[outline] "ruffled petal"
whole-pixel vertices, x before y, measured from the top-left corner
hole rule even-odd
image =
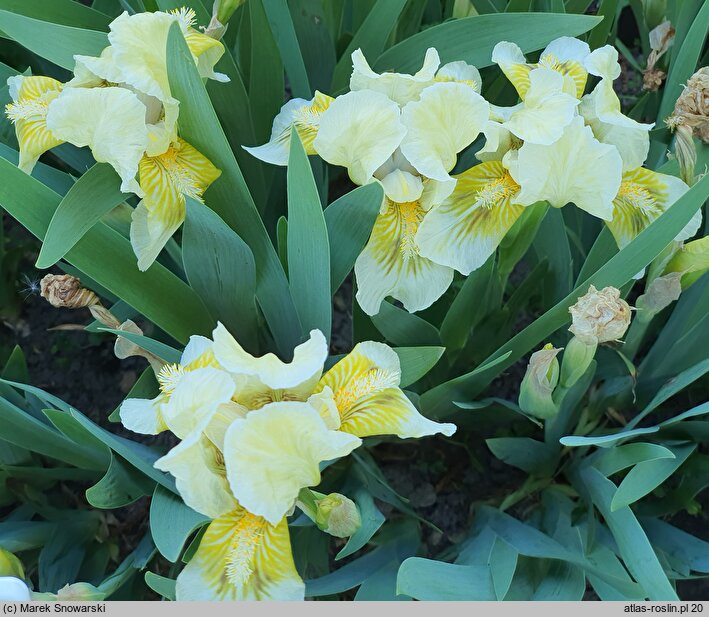
[[[642,167],[629,172],[624,173],[619,191],[613,202],[614,209],[612,220],[607,223],[619,247],[623,248],[690,188],[683,181],[676,177],[651,171]],[[678,240],[687,239],[697,231],[702,218],[692,224]]]
[[[193,434],[197,434],[205,430],[215,412],[219,406],[230,401],[235,391],[235,383],[229,374],[219,369],[208,367],[183,373],[172,391],[168,402],[163,406],[162,410],[164,421],[172,432],[182,440]]]
[[[222,174],[206,157],[182,139],[178,139],[166,152],[155,157],[144,156],[139,164],[140,185],[146,196],[132,214],[131,241],[135,253],[138,258],[138,266],[140,270],[145,270],[153,263],[169,239],[184,221],[186,203],[184,198],[189,197],[201,201],[203,192]]]
[[[229,490],[222,454],[204,434],[196,433],[178,444],[154,463],[155,468],[169,473],[175,478],[177,488],[185,504],[194,510],[212,518],[216,518],[233,511],[237,504]]]
[[[361,444],[361,440],[344,432],[329,430],[317,410],[306,403],[292,402],[271,403],[256,411],[252,411],[243,419],[235,419],[226,433],[224,451],[227,473],[232,492],[242,506],[273,524],[277,524],[293,506],[300,490],[305,487],[314,486],[320,483],[319,463],[345,456]]]
[[[219,367],[213,352],[213,341],[207,337],[196,335],[192,335],[189,340],[183,351],[180,362],[184,366],[189,370],[202,367],[210,366]]]
[[[425,88],[433,83],[435,75],[441,61],[436,48],[429,48],[426,52],[422,68],[413,75],[391,72],[378,74],[371,69],[364,55],[360,49],[355,50],[352,54],[353,71],[350,81],[350,91],[366,90],[378,92],[385,95],[391,100],[403,106],[410,101],[417,100],[420,94]]]
[[[529,76],[532,66],[527,64],[526,59],[520,48],[517,44],[506,41],[500,41],[494,46],[492,54],[492,62],[498,65],[504,74],[516,89],[522,100],[524,98],[529,87]]]
[[[331,390],[341,418],[340,430],[361,437],[392,434],[401,438],[420,437],[440,433],[451,436],[457,428],[452,424],[438,424],[421,415],[399,387],[401,374],[399,358],[395,352],[385,344],[369,341],[358,344],[351,353],[334,365],[322,378],[318,386],[319,390]]]
[[[489,116],[489,104],[471,88],[458,83],[439,83],[431,86],[421,93],[420,100],[407,104],[402,111],[401,120],[408,131],[401,144],[401,152],[422,176],[440,181],[450,180],[448,173],[456,164],[457,154],[475,140],[485,126]]]
[[[455,177],[457,181],[456,187],[451,196],[440,205],[434,206],[421,223],[416,239],[421,255],[437,263],[451,267],[466,275],[484,264],[525,208],[515,203],[515,198],[519,191],[519,187],[499,160],[482,163]]]
[[[310,101],[300,98],[291,99],[282,108],[274,120],[270,139],[268,143],[255,147],[244,147],[244,149],[259,159],[272,164],[284,166],[288,164],[290,145],[291,128],[294,126],[308,155],[317,154],[312,144],[318,132],[322,115],[334,99],[329,96],[316,91],[314,98]]]
[[[275,526],[238,506],[234,511],[213,521],[202,538],[195,554],[177,578],[175,598],[179,601],[234,601],[255,600],[300,601],[304,600],[305,586],[297,572],[293,561],[287,521],[284,517]]]
[[[5,107],[6,116],[15,124],[16,134],[19,146],[19,168],[29,174],[42,154],[54,147],[61,144],[63,140],[58,138],[47,126],[47,117],[50,103],[58,97],[63,87],[59,81],[48,77],[38,76],[26,76],[19,75],[8,78],[8,85],[13,101]]]
[[[435,82],[454,82],[464,84],[472,88],[475,92],[480,93],[481,91],[482,80],[479,72],[477,68],[463,61],[454,61],[446,64],[439,69],[435,77]]]
[[[530,86],[529,74],[534,68],[545,67],[560,73],[565,79],[564,91],[579,98],[583,95],[588,75],[585,63],[590,50],[589,46],[582,41],[569,37],[561,37],[550,43],[542,53],[538,64],[528,64],[521,50],[516,44],[504,41],[497,44],[493,50],[492,59],[499,66],[518,92],[522,100],[526,99],[527,92]]]
[[[370,315],[377,314],[381,303],[388,295],[400,301],[410,313],[427,308],[446,291],[453,279],[453,269],[435,263],[421,256],[416,241],[416,233],[427,211],[421,202],[397,203],[386,199],[384,211],[376,219],[368,244],[357,259],[354,268],[358,288],[356,296],[363,311]]]
[[[134,399],[130,398],[123,401],[121,405],[119,413],[123,426],[129,430],[137,433],[151,435],[156,435],[168,429],[163,417],[161,409],[168,398],[163,392],[153,399]]]
[[[613,218],[613,200],[620,186],[622,171],[622,161],[615,147],[597,142],[589,127],[584,126],[582,118],[576,117],[556,142],[548,146],[526,143],[520,149],[516,160],[510,167],[511,177],[522,187],[516,201],[523,206],[546,200],[554,207],[562,207],[569,202],[593,215],[608,221]]]
[[[532,70],[529,74],[530,85],[528,89],[524,103],[519,109],[513,112],[503,126],[519,138],[527,142],[546,145],[550,145],[562,135],[564,129],[576,115],[576,108],[579,103],[577,98],[563,92],[564,78],[560,73],[544,67]]]
[[[642,166],[649,152],[649,132],[655,124],[646,124],[640,123],[622,114],[619,100],[613,89],[612,81],[603,78],[591,93],[583,97],[579,110],[587,125],[591,127],[595,137],[601,142],[615,146],[621,156],[623,163],[623,171],[630,171]]]
[[[66,88],[50,107],[47,116],[47,126],[57,138],[80,147],[88,146],[97,162],[109,163],[122,179],[121,188],[122,192],[133,192],[141,196],[143,192],[135,179],[139,165],[148,144],[148,131],[145,121],[146,108],[136,95],[127,89],[115,87],[99,88]]]
[[[223,325],[219,323],[213,333],[214,344],[213,348],[216,359],[225,369],[235,374],[255,376],[267,388],[275,390],[286,390],[310,382],[316,383],[320,376],[328,353],[327,341],[320,330],[311,330],[309,339],[295,348],[292,361],[287,364],[271,353],[256,358],[244,350]]]
[[[390,200],[397,202],[409,202],[419,200],[423,191],[423,182],[420,177],[407,171],[399,170],[395,170],[385,176],[380,180],[385,194]]]
[[[367,90],[348,93],[336,98],[321,116],[319,130],[313,142],[313,148],[323,159],[332,164],[346,167],[352,181],[359,185],[367,184],[377,169],[387,161],[399,146],[407,130],[400,120],[400,111],[398,105],[381,93]]]

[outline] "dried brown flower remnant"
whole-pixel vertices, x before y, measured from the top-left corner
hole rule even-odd
[[[40,286],[41,296],[47,300],[52,306],[59,308],[69,308],[73,309],[80,308],[89,307],[100,303],[98,296],[92,291],[82,287],[79,278],[67,274],[61,275],[48,274],[40,280]]]
[[[700,139],[704,144],[709,144],[709,67],[702,67],[689,79],[682,93],[678,99],[673,114],[665,121],[669,127],[674,129],[680,126],[690,127],[694,136]]]
[[[587,294],[579,298],[576,304],[569,308],[572,318],[572,326],[568,329],[580,340],[588,344],[594,344],[618,340],[624,335],[629,325],[631,317],[631,310],[628,304],[620,296],[620,291],[613,287],[605,287],[599,291],[592,284]]]
[[[665,20],[650,32],[649,36],[651,49],[648,59],[647,67],[643,72],[643,89],[651,91],[655,91],[659,89],[667,74],[662,70],[654,67],[659,60],[674,43],[675,30],[669,21]]]
[[[122,323],[105,307],[101,303],[100,298],[92,291],[82,287],[79,278],[67,274],[61,275],[47,274],[40,282],[41,295],[54,307],[75,309],[88,308],[94,318],[109,328],[122,330],[140,335],[144,334],[135,323],[129,320]],[[133,356],[141,356],[146,358],[157,373],[164,364],[159,358],[123,337],[117,336],[114,352],[119,359],[123,359]]]

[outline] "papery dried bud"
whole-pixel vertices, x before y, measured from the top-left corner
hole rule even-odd
[[[682,273],[675,272],[655,278],[646,289],[644,294],[638,297],[636,303],[636,307],[644,319],[650,318],[665,308],[678,299],[682,290],[681,283]]]
[[[519,405],[523,411],[538,418],[547,419],[556,415],[559,410],[552,398],[553,392],[559,381],[559,363],[556,357],[561,350],[554,347],[548,343],[543,349],[532,354],[520,388]]]
[[[675,30],[669,21],[665,20],[649,33],[649,38],[651,49],[648,59],[647,67],[643,72],[643,88],[650,91],[655,91],[659,89],[666,76],[665,72],[659,69],[655,68],[656,62],[664,55],[674,42]]]
[[[358,530],[361,525],[361,517],[358,509],[355,503],[350,499],[345,496],[338,493],[332,493],[316,501],[316,507],[315,524],[322,530],[331,535],[341,538],[346,538],[352,535]]]
[[[658,91],[666,77],[666,73],[664,71],[648,66],[643,72],[643,89],[650,91]]]
[[[572,318],[572,326],[568,329],[585,344],[595,344],[619,340],[625,333],[629,325],[631,317],[631,309],[627,302],[620,298],[620,291],[613,287],[606,287],[600,291],[591,285],[587,294],[579,298],[576,304],[569,308]]]
[[[52,306],[59,308],[69,308],[74,309],[88,307],[101,303],[98,297],[94,292],[82,287],[79,278],[67,274],[61,275],[48,274],[41,279],[40,284],[41,296],[47,300]]]
[[[114,348],[114,353],[116,357],[122,360],[131,357],[137,356],[146,358],[148,360],[156,374],[161,370],[164,364],[158,357],[142,348],[128,339],[122,336],[117,336]],[[131,320],[127,320],[113,329],[124,331],[143,336],[143,331]]]
[[[669,127],[674,129],[680,126],[686,126],[691,128],[694,136],[700,139],[704,144],[709,144],[709,67],[704,67],[697,70],[688,81],[682,93],[678,99],[673,114],[665,121]]]

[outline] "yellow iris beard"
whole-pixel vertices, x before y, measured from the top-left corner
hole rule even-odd
[[[398,372],[373,367],[353,377],[340,389],[334,393],[334,397],[336,405],[341,415],[341,419],[343,422],[348,419],[350,410],[358,400],[387,388],[394,388],[398,386],[400,376]]]
[[[518,191],[520,187],[512,178],[507,171],[504,175],[486,184],[477,191],[476,195],[476,199],[479,204],[486,209],[490,209],[497,205],[504,200],[508,199]]]
[[[399,203],[390,202],[390,208],[398,209],[398,216],[401,222],[402,228],[401,239],[399,250],[403,257],[413,257],[419,254],[419,250],[416,244],[415,239],[416,233],[425,214],[419,201]]]
[[[48,101],[33,99],[35,100],[21,100],[15,103],[10,103],[6,105],[5,110],[6,115],[14,124],[19,120],[25,120],[46,118],[48,107]]]
[[[647,188],[634,182],[622,182],[616,199],[625,202],[630,206],[639,210],[644,214],[658,216],[662,213],[662,209],[653,195]]]
[[[228,551],[228,559],[226,567],[226,576],[232,584],[238,586],[245,585],[255,573],[254,564],[256,552],[262,540],[267,522],[262,518],[245,511],[240,520],[236,523]]]
[[[195,199],[200,200],[205,189],[206,188],[195,172],[186,165],[180,158],[181,148],[171,145],[166,152],[154,157],[145,156],[141,164],[152,165],[158,168],[164,175],[164,180],[170,184],[174,192],[180,195],[188,196]]]

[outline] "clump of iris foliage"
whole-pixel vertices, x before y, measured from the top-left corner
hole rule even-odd
[[[35,267],[54,272],[42,280],[41,294],[51,305],[83,311],[89,332],[102,332],[118,358],[140,357],[144,368],[125,400],[98,420],[32,384],[21,348],[10,351],[0,378],[0,575],[22,579],[36,599],[298,600],[319,598],[458,600],[672,600],[709,572],[709,543],[682,529],[706,521],[701,499],[707,480],[709,249],[707,241],[709,82],[706,47],[709,4],[694,0],[510,0],[217,0],[0,1],[0,103],[0,204],[3,226],[12,217],[42,242]],[[405,439],[424,449],[439,439],[465,452],[481,445],[511,473],[500,499],[471,494],[465,534],[446,537],[443,553],[426,540],[433,525],[388,484],[378,452]],[[16,311],[10,243],[0,234],[0,302]],[[148,513],[150,522],[126,539],[117,523]]]

